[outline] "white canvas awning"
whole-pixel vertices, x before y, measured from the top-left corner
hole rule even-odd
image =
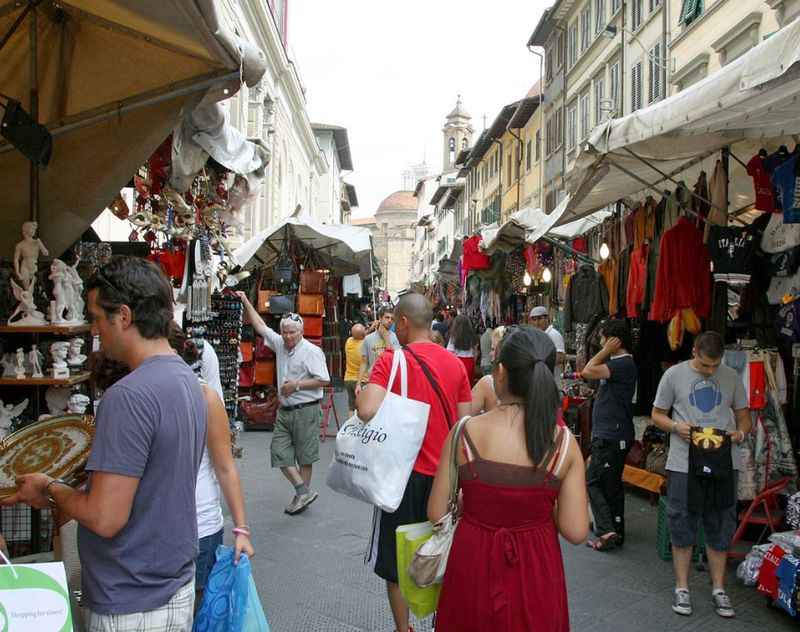
[[[497,251],[510,252],[524,243],[533,243],[545,236],[551,231],[567,208],[570,200],[569,195],[549,214],[538,208],[526,208],[512,214],[506,222],[499,227],[494,226],[481,230],[482,246],[488,255]]]
[[[372,253],[370,229],[348,225],[328,225],[315,222],[308,216],[288,218],[276,226],[266,229],[243,244],[233,252],[233,258],[241,266],[251,268],[261,264],[269,268],[275,263],[283,248],[284,240],[294,240],[301,243],[303,249],[313,252],[311,260],[330,269],[335,275],[360,274],[364,278],[370,278],[370,258]]]
[[[762,146],[772,150],[800,131],[800,18],[785,27],[742,56],[698,83],[662,101],[624,117],[612,120],[595,128],[577,158],[575,167],[568,177],[568,188],[573,198],[560,223],[564,223],[592,212],[624,197],[637,195],[649,190],[674,189],[674,185],[662,173],[684,181],[691,187],[702,169],[711,174],[720,150],[727,146],[745,162]],[[730,211],[745,208],[753,202],[752,181],[742,166],[731,160]]]
[[[224,27],[214,0],[42,0],[37,9],[39,119],[53,134],[53,152],[49,165],[40,170],[39,234],[52,253],[58,255],[81,235],[186,114],[190,114],[199,103],[205,106],[232,96],[242,84],[255,85],[266,70],[265,54]],[[28,178],[30,164],[22,154],[0,138],[0,187],[3,191],[3,225],[9,228],[0,234],[0,252],[10,253],[19,237],[18,225],[30,218]],[[29,43],[31,16],[27,16],[0,52],[0,91],[29,108],[31,51]],[[28,5],[11,0],[0,0],[0,37],[5,36]]]

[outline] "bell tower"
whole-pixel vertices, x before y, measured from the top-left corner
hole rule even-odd
[[[461,151],[471,146],[474,129],[471,124],[471,117],[464,108],[459,93],[455,107],[447,116],[443,130],[443,158],[442,169],[443,173],[454,170],[456,158]]]

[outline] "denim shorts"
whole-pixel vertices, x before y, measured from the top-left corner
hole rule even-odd
[[[697,533],[700,520],[703,524],[706,545],[713,550],[721,552],[728,551],[732,539],[738,525],[736,501],[729,507],[722,511],[705,511],[701,514],[690,512],[688,508],[688,473],[668,471],[667,515],[671,541],[674,546],[681,548],[693,546],[697,543]],[[736,479],[733,486],[736,490]],[[734,480],[738,473],[734,472]]]
[[[196,564],[195,589],[200,590],[204,588],[216,560],[215,552],[218,546],[223,544],[223,537],[224,529],[220,529],[217,533],[199,539],[199,552]]]

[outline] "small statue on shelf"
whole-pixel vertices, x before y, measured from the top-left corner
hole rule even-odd
[[[37,343],[32,345],[28,355],[28,360],[31,367],[32,375],[33,378],[40,378],[44,377],[42,371],[42,365],[44,357],[41,351],[39,351]]]
[[[49,278],[53,283],[53,300],[51,303],[51,308],[50,319],[53,324],[64,324],[68,321],[64,317],[64,313],[71,301],[72,286],[68,278],[68,273],[66,264],[62,261],[58,259],[54,259],[51,265]]]
[[[82,324],[86,321],[84,317],[85,303],[83,296],[84,283],[77,270],[81,257],[77,257],[75,263],[71,266],[65,265],[65,283],[68,287],[67,296],[68,300],[67,307],[67,320],[75,324]]]
[[[15,376],[17,380],[21,380],[25,379],[26,375],[25,368],[25,354],[23,348],[18,348],[16,352],[16,357]]]
[[[49,256],[49,253],[43,244],[40,239],[34,237],[36,233],[38,226],[37,222],[30,221],[23,223],[22,228],[23,239],[16,244],[13,261],[15,273],[25,289],[32,289],[32,283],[38,270],[38,261],[39,255]]]
[[[68,366],[66,361],[69,350],[69,343],[65,341],[58,341],[51,344],[50,348],[50,352],[53,359],[52,370],[53,377],[57,379],[62,378],[68,378],[70,374]]]
[[[0,400],[0,441],[8,435],[13,424],[14,419],[17,417],[27,408],[29,400],[26,399],[16,405],[12,404],[4,404],[2,400]]]
[[[76,414],[81,415],[85,414],[87,408],[90,402],[90,399],[87,395],[79,393],[75,393],[70,396],[68,403],[67,411],[72,414]]]
[[[69,400],[71,396],[71,388],[64,386],[51,386],[45,392],[45,400],[49,414],[43,414],[38,417],[38,422],[55,416],[60,416],[66,414],[69,404]]]
[[[82,348],[84,344],[84,339],[80,337],[76,337],[69,340],[69,355],[67,359],[67,364],[71,367],[80,367],[86,361],[87,357],[85,354],[82,354]]]
[[[19,286],[12,278],[10,281],[14,296],[19,303],[9,319],[7,323],[11,326],[42,326],[47,324],[43,313],[37,310],[34,300],[34,294],[35,278],[33,278],[27,288]],[[22,312],[23,317],[15,321],[14,318]]]

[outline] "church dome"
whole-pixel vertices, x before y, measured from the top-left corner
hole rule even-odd
[[[378,208],[377,213],[392,211],[417,211],[417,199],[414,195],[414,191],[407,191],[401,190],[393,193],[384,199],[380,204]]]

